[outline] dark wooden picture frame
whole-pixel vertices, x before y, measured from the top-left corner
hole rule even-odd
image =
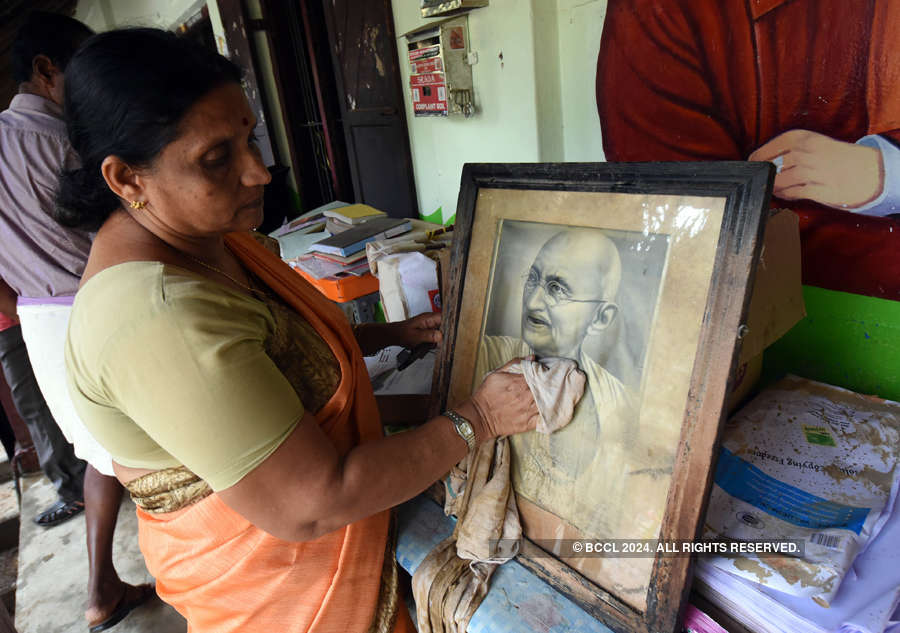
[[[471,364],[472,357],[456,350],[460,334],[469,341],[476,323],[460,321],[466,284],[488,284],[480,275],[467,278],[470,256],[484,260],[484,247],[470,253],[480,192],[487,190],[518,190],[542,192],[580,192],[717,198],[724,203],[705,304],[695,354],[688,371],[689,386],[658,538],[663,541],[699,539],[713,474],[726,396],[737,361],[741,327],[746,317],[756,264],[759,257],[775,169],[769,163],[710,162],[698,163],[466,164],[463,169],[457,211],[450,280],[443,304],[443,345],[435,372],[433,415],[454,404],[449,398],[455,362]],[[527,539],[517,560],[614,630],[641,633],[671,633],[678,630],[679,614],[690,588],[690,558],[656,556],[652,562],[644,610],[637,609],[610,591],[590,581],[560,559],[554,558]],[[551,208],[543,221],[553,223]],[[604,205],[598,205],[597,213],[602,215]]]

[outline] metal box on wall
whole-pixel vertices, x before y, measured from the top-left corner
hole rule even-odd
[[[483,7],[488,5],[488,0],[420,0],[421,12],[422,17],[432,17],[442,15],[446,15],[451,13],[469,9]]]
[[[473,83],[468,38],[467,15],[462,15],[435,22],[406,33],[410,74],[410,89],[414,116],[447,116],[451,114],[461,114],[466,117],[474,115]]]

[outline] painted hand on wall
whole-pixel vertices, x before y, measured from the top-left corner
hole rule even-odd
[[[748,159],[752,161],[772,161],[780,168],[775,179],[773,192],[776,197],[786,200],[808,199],[830,207],[841,209],[852,209],[866,204],[879,196],[884,188],[884,169],[881,152],[876,148],[839,141],[822,134],[806,130],[795,129],[780,134],[751,153]]]

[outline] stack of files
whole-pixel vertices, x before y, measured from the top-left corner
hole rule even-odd
[[[277,238],[294,233],[309,233],[322,230],[330,217],[341,217],[337,210],[344,208],[364,207],[368,205],[353,205],[340,201],[333,201],[309,211],[288,222],[269,234],[270,237]],[[350,215],[359,215],[363,211],[350,211]],[[377,213],[382,213],[370,207],[366,207]]]
[[[331,254],[345,257],[363,251],[368,242],[387,239],[408,232],[412,226],[411,222],[404,218],[397,218],[381,217],[362,223],[358,226],[312,244],[308,249],[313,252]]]
[[[293,263],[294,267],[303,271],[315,279],[322,279],[330,277],[341,276],[348,274],[358,276],[369,273],[368,263],[365,257],[365,252],[355,256],[345,257],[327,255],[319,253],[312,253],[300,256]]]
[[[308,252],[311,245],[318,241],[328,238],[330,235],[323,230],[310,233],[295,232],[290,233],[278,238],[281,258],[286,261],[294,259]]]
[[[322,212],[312,212],[300,216],[294,220],[281,226],[270,234],[271,237],[278,239],[291,234],[296,233],[305,234],[324,230],[327,219]]]
[[[269,234],[279,242],[282,259],[287,261],[306,253],[310,245],[329,236],[325,231],[327,218],[324,213],[330,210],[350,206],[346,202],[335,201],[312,210],[285,224]]]
[[[694,585],[698,591],[727,614],[756,633],[900,633],[900,505],[897,501],[897,485],[891,495],[888,520],[877,535],[857,557],[828,608],[821,607],[811,599],[793,596],[744,580],[719,569],[701,558],[697,562]]]

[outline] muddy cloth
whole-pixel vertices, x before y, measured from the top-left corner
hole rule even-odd
[[[449,474],[446,484],[445,513],[457,515],[458,521],[453,534],[434,548],[417,569],[411,581],[416,604],[419,633],[462,633],[487,592],[489,579],[497,566],[513,558],[518,552],[522,531],[510,477],[511,453],[508,439],[503,437],[477,445]],[[524,360],[505,371],[524,375],[538,407],[541,418],[537,427],[538,432],[549,433],[564,427],[571,420],[574,408],[583,395],[586,378],[571,359],[552,358],[539,361]]]

